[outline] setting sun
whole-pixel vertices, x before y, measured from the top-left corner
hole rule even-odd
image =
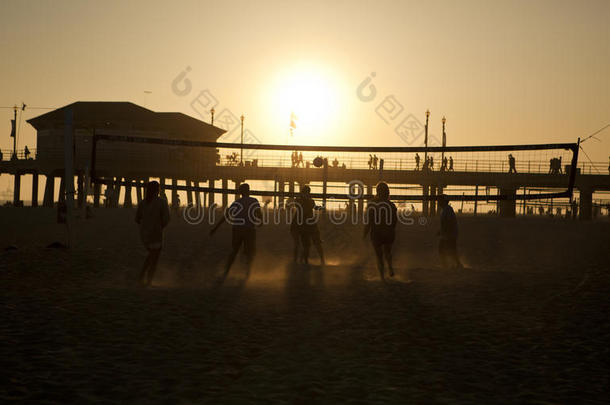
[[[320,142],[335,129],[337,124],[336,120],[339,109],[340,98],[339,85],[329,72],[319,67],[305,66],[298,66],[280,74],[270,94],[273,107],[272,115],[275,119],[279,133],[289,135],[291,120],[294,126],[292,143],[313,143]]]

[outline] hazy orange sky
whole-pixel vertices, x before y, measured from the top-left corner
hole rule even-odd
[[[560,142],[572,142],[610,123],[610,0],[594,1],[264,1],[180,1],[50,1],[2,2],[0,16],[1,82],[0,107],[23,102],[33,107],[59,107],[78,100],[131,101],[158,111],[178,111],[198,117],[190,102],[203,90],[208,89],[219,102],[217,110],[227,108],[236,115],[246,114],[246,126],[262,143],[287,143],[289,115],[282,88],[306,75],[323,84],[325,94],[312,89],[306,101],[314,113],[324,115],[323,125],[306,127],[308,111],[295,111],[303,125],[297,121],[296,143],[359,145],[400,145],[404,143],[389,124],[377,115],[376,108],[390,94],[405,108],[399,119],[411,113],[423,121],[425,109],[431,109],[431,133],[440,133],[440,118],[446,116],[449,145]],[[583,145],[593,160],[605,162],[610,154],[610,128],[600,134],[601,143],[592,140]],[[45,112],[41,110],[25,110],[18,147],[35,145],[34,130],[24,120]],[[356,95],[357,86],[375,71],[376,99],[363,103]],[[172,80],[188,66],[192,90],[186,97],[172,92]],[[0,109],[0,148],[9,150],[11,109]]]

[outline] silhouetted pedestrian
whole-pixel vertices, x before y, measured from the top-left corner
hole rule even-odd
[[[450,155],[449,160],[449,169],[447,170],[451,171],[454,171],[454,162],[452,157]]]
[[[550,159],[550,165],[549,174],[560,174],[562,173],[561,164],[561,157],[557,158],[554,158]]]
[[[457,219],[453,209],[449,204],[448,197],[444,194],[439,197],[439,205],[441,209],[440,220],[440,231],[439,252],[443,266],[446,268],[450,266],[457,268],[461,268],[463,267],[458,257],[457,248],[458,227],[457,223]]]
[[[148,251],[148,254],[140,272],[140,280],[143,285],[151,285],[156,269],[162,246],[163,235],[163,230],[169,222],[169,208],[167,202],[164,198],[159,197],[159,183],[155,181],[147,183],[145,197],[138,205],[135,221],[140,225],[140,237],[145,246]]]
[[[256,251],[256,232],[255,225],[262,225],[262,219],[260,205],[257,199],[250,197],[250,188],[248,183],[242,183],[238,189],[241,197],[233,202],[225,214],[221,219],[210,231],[210,235],[214,234],[223,222],[229,222],[232,226],[232,248],[228,258],[224,273],[220,281],[225,279],[242,245],[243,245],[246,258],[247,270],[249,275]]]
[[[420,168],[420,157],[417,152],[415,155],[415,170],[419,170]]]
[[[517,173],[516,167],[516,163],[515,159],[512,154],[509,154],[508,158],[509,166],[509,172],[507,173]]]

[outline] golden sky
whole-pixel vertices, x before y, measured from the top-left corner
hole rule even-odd
[[[59,107],[78,100],[131,101],[157,111],[177,111],[199,117],[191,104],[204,89],[218,101],[217,112],[226,108],[236,116],[246,115],[246,126],[261,143],[287,143],[291,110],[298,116],[294,143],[360,145],[401,145],[406,142],[394,131],[399,121],[410,114],[423,121],[426,108],[431,110],[431,133],[440,134],[440,117],[447,116],[448,145],[572,142],[610,123],[610,1],[255,1],[3,1],[0,7],[1,90],[0,107],[23,102],[33,107]],[[602,143],[592,140],[583,145],[593,160],[605,162],[610,154],[610,128],[598,135]],[[45,111],[25,110],[18,147],[35,145],[34,130],[24,121]],[[11,109],[0,109],[0,148],[11,149],[10,128]],[[379,105],[390,96],[403,107],[396,120],[386,123],[379,113]],[[375,98],[368,102],[357,96],[357,87],[374,72]],[[183,96],[172,90],[172,81],[187,67],[191,90]]]

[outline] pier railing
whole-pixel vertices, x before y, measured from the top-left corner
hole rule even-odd
[[[145,152],[136,150],[127,151],[123,148],[104,146],[98,153],[99,165],[112,164],[116,156],[127,160],[133,166],[170,159],[175,160],[178,165],[183,166],[203,164],[217,166],[275,167],[279,168],[296,167],[313,167],[313,160],[318,156],[328,159],[329,169],[374,169],[374,165],[369,166],[369,157],[360,153],[338,153],[320,154],[304,152],[302,161],[295,164],[292,160],[290,151],[249,151],[241,161],[238,149],[225,149],[218,153],[216,162],[188,161],[183,160],[184,156],[181,151],[173,150],[165,151],[161,150]],[[448,154],[446,158],[453,157],[453,171],[465,172],[504,173],[509,171],[509,161],[504,157],[495,156],[481,157],[462,156]],[[383,158],[385,170],[418,170],[414,153],[388,153],[378,155],[377,170]],[[534,157],[528,158],[516,158],[515,168],[518,173],[547,174],[551,171],[549,159],[543,159]],[[17,160],[38,159],[62,164],[64,154],[63,149],[45,149],[39,153],[34,147],[26,153],[26,149],[18,149],[16,154]],[[609,174],[609,164],[605,162],[593,162],[580,160],[577,166],[581,174]],[[430,171],[440,171],[442,163],[441,153],[429,153],[435,159]],[[1,149],[2,161],[10,161],[14,152],[10,149]],[[80,154],[77,149],[76,160],[88,161],[90,157],[89,152]],[[565,168],[570,162],[563,161],[560,173],[565,173]],[[420,155],[419,171],[422,169],[424,156]],[[450,171],[449,163],[444,171]]]

